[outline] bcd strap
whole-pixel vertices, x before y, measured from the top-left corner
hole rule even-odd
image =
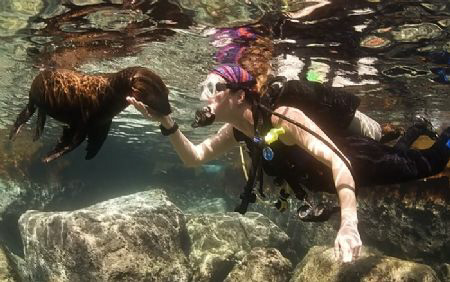
[[[254,203],[256,200],[256,196],[253,190],[257,179],[259,180],[259,186],[258,193],[265,199],[265,195],[263,189],[263,178],[264,178],[262,165],[263,151],[262,146],[252,145],[251,156],[252,166],[250,175],[244,188],[244,192],[240,196],[241,200],[241,204],[234,210],[244,215],[247,210],[250,203]],[[264,136],[271,128],[270,113],[261,109],[261,104],[271,106],[276,97],[269,95],[263,95],[260,100],[254,97],[256,97],[253,92],[248,96],[252,98],[252,113],[254,121],[254,134],[256,138],[260,136],[259,128],[260,124],[260,117],[262,114],[262,126],[261,131]]]
[[[249,177],[246,184],[244,188],[244,192],[240,195],[241,201],[240,205],[235,208],[235,211],[244,214],[247,212],[248,206],[250,203],[254,203],[256,200],[256,196],[253,190],[254,188],[257,177],[261,180],[262,170],[261,172],[262,164],[262,156],[261,149],[257,146],[253,146],[251,153],[252,165]],[[259,111],[257,103],[254,99],[252,105],[252,110],[254,122],[254,132],[255,136],[258,136],[259,115]]]

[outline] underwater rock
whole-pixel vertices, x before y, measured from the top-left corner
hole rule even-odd
[[[256,282],[260,281],[283,282],[288,281],[292,273],[292,265],[290,261],[281,255],[281,254],[277,249],[271,248],[254,248],[246,255],[242,261],[233,268],[224,281],[225,282]]]
[[[6,251],[3,246],[0,245],[0,281],[5,282],[12,282],[19,281],[16,274],[14,270],[14,267],[9,260],[6,254]]]
[[[450,200],[449,171],[448,167],[442,174],[443,175],[421,180],[383,186],[361,187],[357,188],[359,230],[364,246],[373,246],[388,255],[415,261],[425,261],[430,264],[447,262],[450,255]],[[288,248],[293,251],[292,256],[287,256],[293,263],[302,258],[313,245],[333,245],[340,224],[339,213],[334,214],[326,222],[303,222],[298,217],[297,212],[300,202],[292,198],[288,210],[283,213],[265,206],[254,204],[252,209],[265,215],[278,225],[291,238]],[[320,203],[326,200],[332,205],[333,200],[337,206],[337,196],[332,194],[310,193],[314,201]]]
[[[444,281],[450,281],[450,263],[445,263],[437,267],[438,276],[440,276],[441,280]]]
[[[18,223],[19,217],[29,209],[44,209],[60,198],[66,198],[77,193],[81,193],[80,185],[76,182],[63,184],[51,183],[47,185],[41,185],[31,181],[20,182],[12,181],[0,180],[0,238],[9,249],[16,255],[22,256],[23,249],[20,237]]]
[[[380,255],[374,250],[363,248],[362,253],[359,259],[352,263],[340,263],[336,261],[333,248],[322,246],[315,246],[310,250],[306,256],[296,267],[290,282],[295,282],[306,281],[310,282],[335,281],[386,281],[394,282],[407,281],[439,281],[437,275],[429,266],[417,263],[406,261],[391,257]]]
[[[187,259],[189,243],[184,216],[179,209],[168,200],[166,194],[161,190],[151,190],[102,202],[86,208],[71,212],[49,212],[29,211],[22,215],[19,221],[22,238],[24,245],[26,265],[30,269],[30,281],[191,281],[191,273]]]
[[[267,204],[257,203],[251,206],[252,211],[256,211],[265,215],[281,228],[290,238],[287,248],[288,253],[284,254],[294,265],[304,257],[311,247],[318,245],[326,245],[333,246],[340,222],[340,218],[339,213],[332,214],[328,220],[323,222],[310,222],[302,221],[298,215],[298,209],[302,206],[303,202],[294,198],[288,200],[289,206],[286,211],[281,212],[274,208],[269,208]],[[337,205],[337,196],[333,194],[321,193],[310,193],[307,198],[313,203],[319,204],[326,202],[333,206]]]
[[[358,207],[359,231],[364,244],[368,244],[373,246],[389,255],[414,260],[433,262],[447,262],[450,257],[450,211],[450,191],[449,180],[446,176],[438,178],[430,178],[426,181],[422,180],[384,186],[370,187],[358,190]]]
[[[194,272],[194,281],[222,281],[233,267],[237,263],[254,247],[278,248],[282,253],[289,238],[282,230],[266,217],[258,213],[250,212],[245,215],[237,213],[231,212],[226,214],[192,215],[188,215],[186,224],[192,243],[192,250],[190,254],[190,259]]]
[[[211,199],[200,199],[199,198],[198,203],[193,204],[192,201],[190,207],[189,207],[182,211],[185,213],[199,214],[208,213],[223,213],[227,211],[228,210],[227,205],[227,204],[224,198],[213,198]]]

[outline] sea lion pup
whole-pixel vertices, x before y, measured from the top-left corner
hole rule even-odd
[[[116,73],[96,75],[89,75],[65,69],[45,70],[39,73],[32,82],[28,103],[18,116],[10,133],[9,139],[14,140],[21,128],[30,119],[37,107],[38,115],[34,141],[38,140],[42,134],[47,115],[66,124],[63,128],[63,133],[54,149],[41,160],[47,163],[71,151],[81,144],[87,136],[88,141],[86,159],[92,159],[100,149],[108,134],[113,117],[120,113],[128,104],[126,97],[131,96],[147,105],[151,111],[164,115],[172,113],[168,99],[168,90],[161,78],[147,68],[141,67],[129,67]]]

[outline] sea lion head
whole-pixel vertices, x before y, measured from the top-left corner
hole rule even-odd
[[[128,79],[127,83],[130,91],[126,96],[131,96],[142,102],[150,109],[152,113],[160,115],[167,115],[172,112],[168,97],[169,91],[168,89],[160,77],[150,70],[144,67],[131,67],[122,71],[124,75]]]

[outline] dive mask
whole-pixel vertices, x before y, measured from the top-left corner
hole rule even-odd
[[[207,76],[207,78],[200,85],[201,90],[201,94],[200,99],[204,101],[206,101],[211,98],[215,96],[218,92],[225,90],[226,89],[220,86],[218,88],[218,85],[223,85],[225,84],[225,80],[220,76],[216,74],[212,73]]]

